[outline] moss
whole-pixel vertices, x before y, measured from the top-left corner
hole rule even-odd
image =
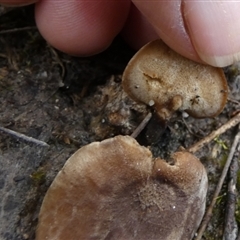
[[[227,72],[228,78],[233,78],[239,75],[240,73],[239,74],[239,69],[237,65],[235,64],[232,65],[227,68]]]
[[[46,178],[46,171],[45,173],[44,169],[40,168],[42,169],[39,169],[31,174],[30,176],[32,180],[34,185],[37,186],[39,186],[43,184],[44,182],[45,184]]]
[[[228,150],[228,147],[224,141],[218,137],[216,137],[215,136],[214,141],[221,146],[224,150]]]

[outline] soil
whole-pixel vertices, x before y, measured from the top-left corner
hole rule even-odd
[[[69,56],[51,48],[41,36],[35,26],[32,6],[19,9],[14,9],[1,15],[0,22],[0,127],[16,131],[9,133],[0,130],[0,240],[15,240],[34,239],[39,209],[45,193],[56,175],[70,155],[79,148],[93,141],[99,141],[120,134],[131,134],[142,120],[149,110],[145,106],[137,104],[127,97],[121,87],[121,75],[127,63],[135,52],[127,46],[120,37],[117,37],[109,48],[99,55],[87,58],[77,58]],[[228,103],[221,115],[213,119],[196,120],[190,117],[185,118],[182,113],[177,113],[167,126],[161,126],[154,117],[138,138],[139,142],[145,145],[149,145],[155,155],[167,158],[181,146],[186,147],[190,146],[226,122],[240,107],[240,66],[236,64],[224,70],[228,79],[230,92]],[[195,154],[201,159],[208,172],[209,180],[208,204],[220,175],[237,129],[233,128],[222,135]],[[227,181],[223,188],[212,219],[202,239],[221,239],[223,232]],[[160,129],[156,134],[155,128]],[[7,32],[10,28],[15,30]],[[35,138],[40,142],[34,142]]]

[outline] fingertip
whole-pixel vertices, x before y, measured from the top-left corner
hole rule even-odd
[[[190,59],[197,61],[201,61],[191,42],[188,33],[185,28],[185,25],[181,10],[181,4],[182,4],[181,0],[171,1],[152,1],[148,2],[144,1],[132,0],[136,6],[146,18],[154,28],[156,32],[163,41],[174,50],[180,54]]]
[[[126,21],[130,5],[129,0],[119,1],[112,1],[110,2],[106,0],[90,2],[88,1],[66,1],[62,2],[51,0],[44,0],[36,4],[36,20],[38,28],[45,39],[53,46],[58,49],[71,55],[84,56],[89,56],[101,52],[109,46],[114,38],[120,31]]]
[[[239,19],[240,2],[236,1],[184,1],[180,0],[172,1],[143,1],[133,0],[134,3],[146,18],[150,22],[161,39],[174,50],[184,56],[195,61],[207,63],[207,64],[219,67],[223,67],[240,60],[240,17]]]
[[[187,27],[188,27],[190,37],[195,48],[198,54],[203,61],[211,65],[219,67],[224,67],[240,60],[240,17],[239,19],[240,2],[234,1],[212,1],[214,2],[206,1],[186,1],[183,5],[183,13]]]
[[[138,50],[139,49],[147,43],[154,40],[159,38],[158,34],[156,32],[152,26],[141,13],[132,3],[127,20],[121,34],[126,42],[134,49]]]

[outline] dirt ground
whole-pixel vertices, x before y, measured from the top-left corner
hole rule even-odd
[[[0,240],[13,240],[34,239],[40,205],[47,190],[56,175],[70,155],[82,146],[94,141],[103,139],[120,134],[131,134],[145,116],[148,111],[147,107],[135,103],[126,96],[121,87],[121,73],[134,52],[120,38],[116,39],[108,50],[96,56],[87,58],[74,58],[53,49],[42,39],[35,26],[33,18],[33,11],[30,7],[10,11],[0,17],[0,126],[32,138],[30,139],[11,133],[0,131]],[[150,145],[155,155],[167,157],[180,146],[188,147],[219,127],[232,117],[233,113],[240,108],[240,68],[237,64],[224,70],[228,79],[231,99],[220,116],[213,119],[196,120],[190,117],[184,119],[181,113],[175,115],[167,127],[158,126],[157,122],[152,120],[138,139],[142,144]],[[208,204],[220,175],[237,129],[233,128],[222,135],[201,150],[197,154],[207,169],[209,178]],[[226,193],[226,182],[217,203],[212,220],[208,226],[203,239],[222,239],[225,215]],[[123,117],[120,113],[120,109],[128,109],[128,114]],[[152,132],[157,126],[160,130],[157,134]],[[147,130],[151,138],[145,138]],[[33,139],[42,140],[36,144]],[[239,219],[239,206],[236,210]]]

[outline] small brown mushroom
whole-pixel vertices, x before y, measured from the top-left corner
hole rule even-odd
[[[167,119],[177,110],[182,110],[197,118],[213,117],[219,114],[223,109],[226,103],[227,99],[228,86],[222,69],[197,63],[185,58],[172,50],[159,39],[149,43],[139,50],[129,62],[123,74],[123,87],[130,97],[136,101],[144,103],[149,105],[153,105],[161,119]]]
[[[133,239],[184,240],[192,238],[202,218],[204,212],[207,188],[207,176],[204,167],[196,157],[185,151],[176,152],[172,156],[174,164],[170,165],[160,158],[153,159],[151,152],[146,148],[141,146],[132,138],[128,136],[118,136],[101,142],[95,142],[81,148],[68,160],[51,185],[44,199],[40,212],[36,236],[36,240],[50,239],[55,240],[96,239]]]

